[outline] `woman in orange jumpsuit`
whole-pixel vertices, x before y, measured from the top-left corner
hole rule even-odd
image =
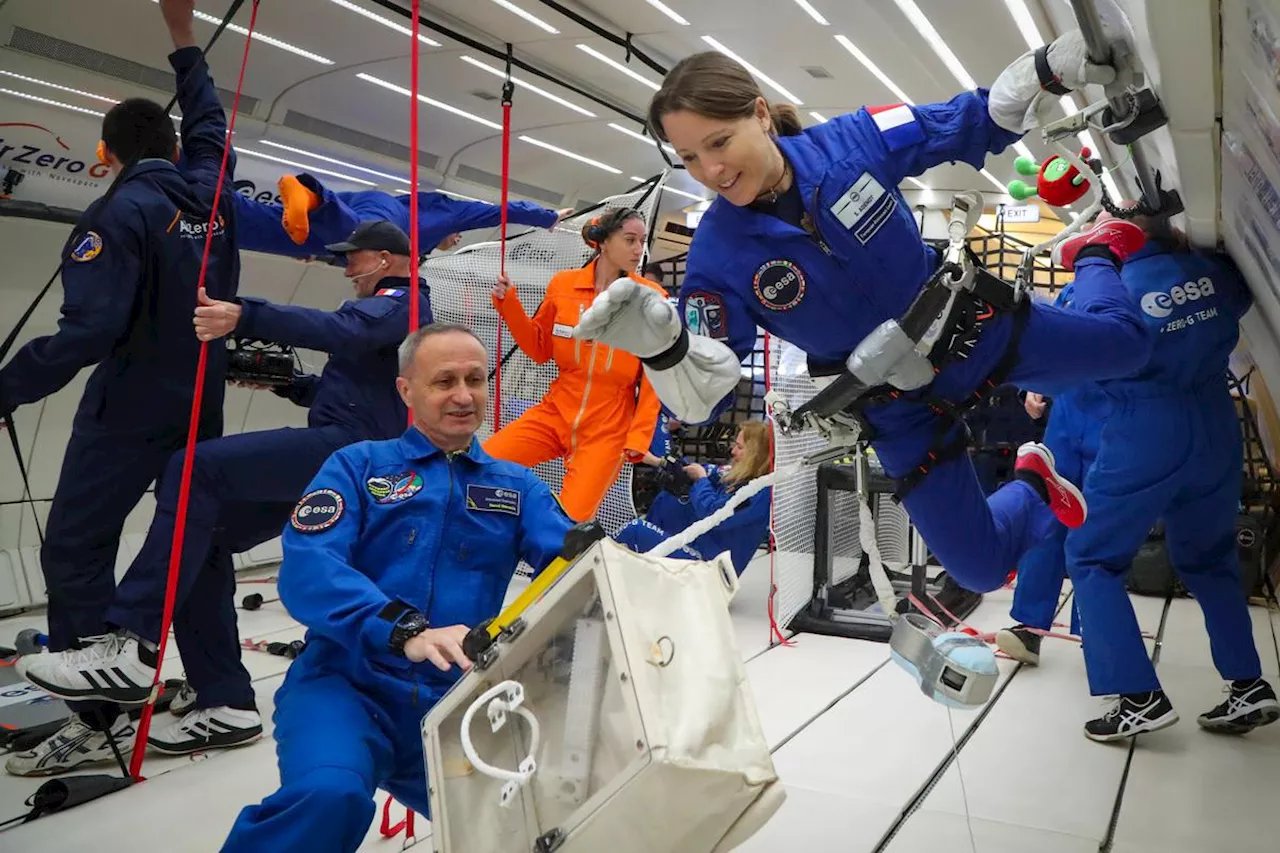
[[[553,358],[560,372],[542,401],[488,439],[482,447],[491,456],[531,467],[554,458],[564,458],[566,471],[559,499],[569,515],[579,522],[591,519],[625,461],[640,462],[649,448],[661,404],[644,376],[640,361],[630,353],[595,342],[572,339],[572,331],[597,294],[624,275],[665,295],[660,285],[637,276],[636,270],[645,248],[646,230],[642,216],[636,210],[616,209],[591,221],[583,230],[583,239],[597,254],[584,268],[561,271],[550,279],[542,304],[530,319],[509,279],[501,276],[491,299],[521,350],[539,365]]]

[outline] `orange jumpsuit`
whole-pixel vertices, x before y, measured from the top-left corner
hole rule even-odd
[[[537,364],[554,359],[560,373],[541,402],[489,438],[482,447],[491,456],[531,467],[552,459],[564,457],[566,472],[559,498],[567,513],[578,522],[591,519],[619,472],[627,450],[641,455],[649,449],[661,403],[645,377],[640,360],[630,353],[595,342],[572,339],[571,332],[594,299],[596,260],[584,268],[559,272],[550,280],[542,304],[532,319],[528,317],[513,287],[502,300],[492,300],[519,347]],[[632,274],[630,279],[667,295],[660,285]]]

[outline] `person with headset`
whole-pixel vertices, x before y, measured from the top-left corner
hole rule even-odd
[[[495,457],[531,467],[558,457],[565,460],[565,475],[559,498],[572,518],[584,522],[594,515],[625,461],[640,462],[651,447],[659,412],[659,402],[634,355],[612,347],[572,339],[573,328],[601,291],[621,276],[666,297],[660,286],[639,276],[636,271],[645,248],[646,232],[643,216],[635,209],[617,208],[591,220],[582,230],[583,239],[596,255],[584,268],[560,271],[549,282],[541,305],[530,319],[509,279],[501,276],[491,299],[521,350],[539,365],[553,359],[560,372],[541,402],[492,435],[484,444],[485,451]]]
[[[308,427],[257,431],[200,441],[194,455],[175,610],[175,633],[195,703],[177,722],[152,730],[147,743],[160,752],[179,754],[240,745],[261,737],[262,729],[250,676],[241,663],[235,611],[232,556],[277,536],[302,492],[333,452],[357,442],[392,439],[403,432],[409,413],[396,388],[397,348],[408,333],[413,265],[407,236],[389,221],[362,223],[345,241],[325,248],[347,257],[346,274],[357,296],[335,311],[276,304],[245,295],[234,302],[210,299],[203,291],[194,318],[196,336],[223,349],[219,339],[232,333],[329,353],[321,375],[297,375],[279,394],[308,409]],[[105,612],[105,627],[81,651],[20,657],[16,668],[25,679],[60,698],[130,704],[146,702],[155,676],[170,553],[177,517],[183,453],[174,453],[160,482],[155,515],[146,539]],[[391,500],[413,485],[390,476],[383,484],[368,483],[371,492],[383,487]],[[419,312],[423,323],[433,321],[427,286],[420,281]]]
[[[201,345],[190,329],[205,248],[209,244],[204,290],[217,300],[236,299],[240,275],[233,182],[235,153],[227,153],[226,173],[218,184],[229,128],[204,56],[193,35],[193,0],[161,0],[160,9],[175,50],[167,57],[176,74],[177,101],[183,114],[178,136],[164,107],[147,99],[128,99],[113,106],[103,118],[101,152],[119,181],[110,197],[92,202],[63,250],[69,256],[61,268],[64,295],[57,332],[28,341],[0,371],[0,417],[50,396],[70,383],[82,369],[94,366],[77,408],[47,522],[40,560],[48,595],[49,657],[77,659],[78,649],[107,633],[106,614],[115,590],[115,564],[125,521],[157,477],[161,489],[177,487],[165,474],[171,457],[186,445]],[[13,775],[47,775],[113,759],[109,737],[127,749],[135,724],[114,706],[72,700],[67,724],[32,749],[9,756],[4,767]],[[216,346],[209,350],[197,437],[203,440],[222,435],[226,350]],[[202,625],[188,622],[182,630],[201,631]]]

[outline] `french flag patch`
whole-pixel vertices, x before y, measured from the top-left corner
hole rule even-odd
[[[393,288],[384,288],[377,291],[374,295],[379,296],[399,297],[405,293],[405,290]]]
[[[881,133],[886,145],[890,151],[897,151],[907,146],[924,142],[924,132],[908,105],[900,103],[892,105],[869,107],[867,109]]]

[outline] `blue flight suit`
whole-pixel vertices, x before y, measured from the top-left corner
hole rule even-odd
[[[308,628],[306,649],[292,665],[275,698],[275,733],[282,787],[259,804],[243,809],[222,851],[357,850],[375,814],[374,790],[381,787],[409,808],[429,816],[420,720],[462,675],[456,664],[444,673],[429,662],[415,664],[388,650],[393,624],[410,608],[423,613],[434,627],[477,624],[499,613],[509,582],[522,558],[540,572],[558,555],[573,524],[547,486],[525,467],[491,458],[474,438],[468,450],[444,454],[413,426],[397,440],[354,444],[333,454],[313,480],[284,531],[284,559],[279,574],[280,597],[292,616]]]
[[[322,197],[322,204],[308,214],[309,232],[307,240],[301,245],[296,244],[282,227],[283,205],[274,203],[259,202],[239,193],[235,198],[241,230],[239,236],[242,249],[300,258],[323,257],[331,254],[324,246],[344,241],[361,222],[388,219],[409,235],[409,195],[372,191],[332,192],[311,176],[303,174],[298,178]],[[498,226],[501,220],[501,206],[482,202],[457,199],[439,192],[418,192],[418,229],[419,253],[429,254],[444,238],[453,233]],[[508,223],[548,228],[556,223],[558,213],[528,201],[512,200],[508,202]]]
[[[237,434],[199,443],[194,455],[175,613],[191,612],[187,621],[175,619],[175,631],[190,684],[197,692],[197,707],[253,707],[254,695],[248,672],[241,665],[234,604],[232,555],[278,536],[299,496],[333,451],[361,440],[386,440],[402,434],[409,415],[394,384],[398,371],[397,347],[409,332],[410,282],[404,278],[383,278],[375,295],[351,300],[333,312],[298,306],[276,305],[255,297],[241,297],[242,313],[236,334],[330,353],[321,376],[299,376],[287,394],[294,402],[309,408],[307,426]],[[156,512],[145,542],[119,586],[106,620],[151,642],[158,642],[184,454],[175,453],[158,487]],[[419,281],[419,310],[422,323],[432,322],[428,286]]]
[[[48,520],[40,559],[48,590],[49,649],[54,652],[76,647],[80,638],[104,634],[104,615],[115,589],[114,567],[124,522],[153,481],[163,473],[171,455],[186,444],[200,347],[192,326],[198,282],[227,131],[225,115],[200,49],[192,46],[170,53],[183,118],[180,135],[184,162],[181,168],[169,159],[145,159],[136,164],[107,203],[95,199],[64,248],[73,250],[61,273],[64,296],[57,333],[27,342],[0,372],[0,414],[44,398],[64,387],[84,368],[95,364],[77,409]],[[234,300],[240,275],[233,186],[234,152],[228,158],[204,285],[213,299]],[[222,434],[226,354],[222,347],[209,348],[198,437],[209,438]],[[72,709],[87,711],[98,703],[71,702]]]
[[[1235,405],[1225,381],[1229,356],[1238,341],[1238,323],[1253,301],[1238,271],[1225,258],[1196,251],[1179,253],[1153,242],[1131,257],[1122,274],[1123,282],[1140,302],[1157,344],[1149,363],[1122,378],[1099,383],[1111,402],[1096,460],[1082,488],[1090,509],[1086,523],[1066,537],[1066,559],[1079,611],[1089,685],[1093,695],[1145,693],[1160,688],[1125,587],[1125,573],[1157,518],[1163,518],[1170,562],[1203,611],[1215,666],[1225,680],[1259,678],[1261,671],[1240,574],[1235,535],[1242,485],[1242,437]]]
[[[717,466],[708,466],[708,476],[698,480],[692,486],[687,499],[681,499],[664,490],[656,496],[644,519],[633,520],[620,530],[615,540],[638,552],[647,551],[725,506],[738,488],[745,487],[745,482],[732,489],[721,480],[721,469]],[[768,535],[771,512],[771,488],[765,488],[738,506],[731,517],[670,555],[677,558],[701,560],[710,560],[728,550],[737,575],[741,576]]]
[[[1098,451],[1101,429],[1106,417],[1107,397],[1095,383],[1085,383],[1056,397],[1052,401],[1042,443],[1054,454],[1056,471],[1074,484],[1082,485]],[[1028,550],[1019,564],[1011,615],[1020,624],[1047,631],[1051,629],[1066,574],[1065,541],[1069,529],[1057,522],[1049,538]],[[1072,303],[1073,285],[1068,284],[1060,293],[1055,305],[1068,308]],[[1077,630],[1076,609],[1073,601],[1072,632]]]
[[[691,332],[723,340],[744,360],[755,344],[757,325],[806,352],[813,372],[838,373],[857,344],[885,320],[902,316],[940,261],[936,251],[923,244],[911,209],[897,188],[901,180],[955,159],[980,167],[987,153],[1000,153],[1019,136],[995,125],[988,116],[986,90],[979,89],[938,104],[846,114],[776,142],[793,169],[793,188],[779,198],[773,211],[734,206],[718,196],[703,217],[691,245],[679,300],[681,316]],[[961,586],[980,592],[999,588],[1023,552],[1049,534],[1056,519],[1046,502],[1024,481],[1008,483],[987,500],[967,455],[936,464],[905,498],[904,505],[931,550]],[[1025,326],[1016,344],[1016,361],[1004,380],[1028,388],[1051,379],[1069,384],[1126,374],[1144,363],[1151,346],[1137,303],[1121,285],[1111,259],[1085,255],[1075,265],[1076,308],[1065,309],[1039,303],[1025,307]],[[871,443],[890,477],[899,479],[924,462],[935,441],[935,414],[919,399],[928,393],[958,403],[980,388],[1001,362],[1013,337],[1015,314],[998,312],[984,322],[981,335],[967,357],[945,366],[928,388],[867,409],[868,419],[879,434]]]

